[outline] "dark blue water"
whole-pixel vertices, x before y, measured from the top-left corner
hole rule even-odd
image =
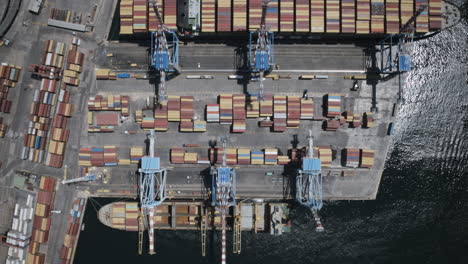
[[[468,23],[464,22],[431,38],[419,41],[415,45],[415,70],[410,73],[404,91],[405,100],[399,112],[393,149],[388,159],[377,198],[373,201],[334,202],[326,204],[321,212],[326,228],[325,233],[316,233],[308,212],[300,208],[294,209],[292,233],[277,237],[266,234],[242,233],[242,255],[228,254],[228,263],[394,263],[468,263],[468,87],[467,83],[468,45]],[[81,233],[75,264],[94,263],[220,263],[220,233],[209,233],[208,257],[201,257],[200,232],[182,231],[156,231],[157,256],[137,256],[137,233],[113,230],[98,223],[95,211],[89,205],[85,218],[86,230]],[[99,201],[103,204],[110,201]]]

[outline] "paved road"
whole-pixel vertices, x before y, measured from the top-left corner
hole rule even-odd
[[[275,64],[278,64],[281,70],[294,71],[300,70],[331,71],[360,71],[364,70],[365,58],[363,48],[350,45],[277,45],[274,50]],[[247,59],[247,50],[244,48],[232,46],[212,44],[199,44],[195,45],[180,45],[179,50],[179,63],[182,70],[187,71],[199,70],[202,71],[209,71],[213,69],[224,71],[233,71],[244,67]],[[147,65],[147,57],[148,47],[134,44],[111,44],[105,50],[105,54],[112,53],[114,57],[101,57],[98,63],[104,66],[119,69],[128,69],[131,63],[135,63],[139,65]]]

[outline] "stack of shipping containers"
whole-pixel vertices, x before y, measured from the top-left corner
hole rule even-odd
[[[335,117],[340,115],[341,113],[341,95],[337,94],[328,94],[327,97],[327,106],[326,104],[327,110],[327,117]]]
[[[356,168],[359,166],[359,162],[360,150],[356,148],[348,148],[346,149],[345,150],[345,155],[346,159],[345,160],[345,164],[347,167],[351,167]]]
[[[280,0],[271,0],[268,4],[268,9],[267,7],[265,22],[267,29],[274,32],[278,31],[279,27],[279,8],[278,1]]]
[[[265,23],[268,30],[276,32],[351,33],[364,34],[375,33],[380,34],[387,33],[391,34],[398,33],[400,27],[411,17],[418,7],[424,4],[430,6],[416,19],[416,26],[417,32],[427,32],[431,30],[441,29],[441,0],[319,0],[273,0],[268,2],[265,17]],[[263,0],[201,0],[201,32],[255,31],[261,26]],[[120,5],[120,34],[142,33],[156,30],[160,22],[156,15],[151,3],[143,0],[121,0]],[[177,0],[166,0],[157,7],[164,22],[170,29],[177,29]]]
[[[400,17],[401,25],[404,25],[410,20],[413,15],[414,11],[414,0],[400,0]]]
[[[430,9],[428,4],[429,4],[428,0],[415,0],[415,12],[417,12],[419,8],[423,5],[425,5],[429,7],[425,9],[425,10],[421,12],[419,16],[416,19],[416,32],[424,33],[429,31],[429,18],[428,13],[429,15],[428,9]]]
[[[310,30],[310,8],[309,6],[310,0],[296,0],[295,9],[295,31],[298,32],[309,32]]]
[[[233,0],[233,31],[246,31],[247,29],[247,0]]]
[[[260,100],[260,116],[263,117],[272,117],[273,115],[273,95],[271,94],[264,94],[264,96],[263,100]]]
[[[280,0],[280,31],[283,32],[294,32],[294,0]]]
[[[0,66],[0,112],[9,113],[11,107],[12,101],[7,100],[10,87],[11,88],[15,88],[18,81],[20,73],[22,68],[20,66],[10,65],[6,63],[2,63]]]
[[[234,95],[233,96],[233,119],[232,132],[237,133],[242,133],[246,131],[246,104],[245,106],[246,99],[244,94],[236,94]]]
[[[274,148],[270,149],[265,149],[264,152],[264,157],[265,161],[264,162],[265,165],[275,165],[277,164],[278,154],[278,149]]]
[[[370,30],[370,0],[355,0],[357,1],[356,12],[357,15],[356,20],[356,33],[361,34],[369,34]]]
[[[60,251],[60,263],[67,264],[73,263],[71,261],[74,254],[74,249],[77,241],[78,233],[80,230],[80,225],[81,221],[80,220],[82,216],[85,202],[85,199],[81,198],[82,199],[76,199],[73,203],[73,208],[69,211],[69,215],[64,242]]]
[[[215,32],[215,0],[201,0],[201,32]]]
[[[365,149],[361,149],[360,156],[360,164],[359,166],[363,168],[372,168],[374,161],[375,151],[373,150]]]
[[[171,163],[176,164],[182,164],[184,163],[184,159],[185,151],[183,148],[172,148],[170,152],[171,158]]]
[[[287,127],[286,121],[287,113],[286,115],[287,109],[286,96],[282,96],[276,95],[274,97],[274,111],[273,115],[274,118],[273,131],[278,132],[282,132],[286,131]]]
[[[133,0],[121,0],[120,5],[120,34],[133,34]]]
[[[264,163],[264,152],[262,151],[252,151],[251,154],[251,164],[254,165],[263,165]]]
[[[437,30],[441,29],[441,0],[429,0],[429,29],[432,30]]]
[[[326,32],[329,33],[339,33],[340,31],[340,1],[338,0],[326,0]]]
[[[249,17],[248,21],[249,27],[249,31],[254,31],[260,28],[262,12],[262,0],[249,0],[248,3],[249,3],[249,7],[248,11]]]
[[[155,122],[154,126],[156,131],[167,131],[168,127],[168,112],[167,101],[164,101],[154,106],[154,114]]]
[[[311,2],[311,19],[310,17],[311,22],[310,26],[311,32],[316,33],[321,33],[325,32],[325,0],[310,0]]]
[[[144,117],[141,123],[141,128],[144,129],[154,129],[154,127],[155,121],[153,117]]]
[[[179,122],[180,120],[180,96],[168,96],[168,121],[171,122]]]
[[[384,33],[385,31],[384,25],[385,11],[385,7],[384,0],[371,0],[371,33]]]
[[[386,12],[386,33],[391,34],[395,34],[399,33],[400,26],[399,11],[399,0],[386,0],[386,6],[385,4]]]
[[[226,151],[226,164],[231,165],[236,165],[237,163],[237,149],[233,148],[227,148]],[[218,153],[220,152],[219,150]],[[222,154],[222,151],[221,152]],[[221,160],[222,162],[222,159]]]
[[[177,0],[164,0],[164,17],[163,21],[166,26],[170,29],[176,30],[177,28]],[[214,17],[214,8],[213,8],[212,12]],[[213,27],[214,25],[214,19],[213,21]]]
[[[181,108],[180,113],[181,119],[193,119],[194,113],[194,97],[192,96],[181,96]]]
[[[246,112],[247,118],[258,118],[259,116],[259,104],[258,97],[253,95],[250,95],[249,97],[249,101],[247,104],[246,108]]]
[[[223,124],[232,124],[233,116],[233,106],[232,99],[233,95],[231,94],[222,94],[219,96],[220,110],[220,123]]]
[[[4,122],[3,124],[3,119],[4,118],[0,117],[0,138],[3,138],[5,135],[7,131],[8,127],[8,124],[7,126]]]
[[[148,10],[147,0],[134,0],[133,5],[134,3],[133,10],[133,32],[136,33],[143,33],[147,32],[148,26],[147,28],[148,16],[147,18]]]
[[[179,131],[182,132],[193,132],[193,123],[191,119],[181,119],[180,125],[179,127]]]
[[[54,205],[56,180],[54,178],[42,176],[40,182],[38,198],[34,212],[33,228],[28,252],[27,263],[44,263],[45,255],[39,252],[40,248],[44,246],[48,242],[51,223],[50,212]]]
[[[250,149],[246,149],[240,148],[238,149],[237,150],[238,160],[238,164],[241,165],[249,165],[250,163]]]
[[[209,158],[212,164],[213,163],[218,163],[218,164],[222,163],[223,155],[223,149],[221,148],[210,148],[209,153]]]
[[[126,204],[125,202],[125,230],[128,231],[138,231],[138,219],[139,211],[138,204],[136,203],[127,202]]]
[[[310,120],[313,119],[314,113],[314,108],[313,99],[310,98],[308,99],[301,98],[300,115],[300,119]]]
[[[341,32],[344,33],[355,33],[356,29],[355,27],[356,23],[355,14],[355,8],[356,0],[342,0],[341,7],[341,18],[342,16],[341,25]]]
[[[185,152],[184,155],[184,163],[187,164],[196,164],[198,160],[198,155],[197,153],[193,153]]]
[[[322,168],[323,167],[331,167],[332,165],[332,151],[330,147],[331,146],[319,146],[318,149],[318,158],[320,159]]]
[[[130,160],[132,164],[138,164],[142,157],[143,157],[144,153],[144,148],[140,146],[135,146],[130,148]]]
[[[206,132],[207,128],[206,130],[206,123],[208,122],[204,121],[193,121],[193,132]]]
[[[206,121],[211,123],[212,122],[216,122],[214,123],[220,122],[220,109],[219,104],[208,104],[206,107]]]
[[[287,126],[290,127],[299,127],[300,123],[301,107],[301,101],[299,96],[288,96],[287,99]]]
[[[232,18],[232,9],[231,0],[218,0],[217,7],[217,26],[216,30],[219,31],[224,32],[222,31],[228,32],[232,31],[232,22],[231,24]]]

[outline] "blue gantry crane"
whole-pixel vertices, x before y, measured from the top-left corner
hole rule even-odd
[[[235,198],[236,196],[236,176],[235,169],[227,166],[226,163],[226,153],[227,137],[221,137],[220,140],[223,144],[223,155],[222,166],[217,168],[214,166],[211,167],[212,185],[212,206],[215,206],[221,214],[222,230],[222,259],[221,263],[226,264],[226,215],[228,212],[230,206],[234,206],[236,202]]]
[[[413,66],[412,63],[413,41],[415,29],[414,28],[414,23],[417,17],[424,12],[426,12],[427,5],[421,5],[411,18],[400,28],[399,34],[392,34],[383,39],[380,43],[380,48],[378,51],[381,60],[380,67],[380,73],[389,76],[398,74],[399,82],[399,96],[398,101],[400,101],[402,97],[402,88],[404,85],[404,79],[403,75],[411,70]]]
[[[380,67],[380,73],[385,74],[396,74],[410,71],[412,67],[412,56],[414,32],[415,32],[414,23],[417,17],[424,12],[426,12],[427,5],[421,5],[411,18],[401,27],[399,34],[392,34],[380,41],[380,47],[379,51],[381,60]]]
[[[174,30],[170,30],[163,22],[162,18],[159,12],[159,7],[157,1],[153,1],[152,3],[154,11],[160,23],[156,32],[151,32],[151,43],[150,64],[155,70],[159,72],[160,81],[159,84],[158,95],[159,101],[163,101],[167,100],[166,85],[166,72],[172,72],[179,71],[178,60],[178,46],[179,40]]]
[[[274,54],[273,50],[274,44],[274,36],[273,32],[269,31],[265,24],[266,14],[268,11],[268,1],[264,1],[262,4],[262,14],[260,28],[255,31],[249,31],[249,65],[252,73],[259,73],[259,88],[258,95],[261,100],[263,100],[263,85],[264,73],[271,70],[271,69],[274,64]],[[252,41],[256,38],[256,44]]]
[[[307,156],[302,161],[302,169],[298,170],[298,173],[296,177],[296,199],[300,204],[310,208],[316,222],[316,231],[324,231],[324,227],[321,223],[318,211],[323,207],[322,188],[322,184],[323,180],[321,172],[321,163],[320,159],[313,158],[313,139],[311,130],[310,129],[308,138],[309,142],[309,146]]]
[[[166,198],[166,187],[167,169],[160,166],[160,157],[154,157],[154,146],[156,138],[154,130],[151,130],[151,134],[149,136],[150,141],[149,154],[150,155],[142,157],[141,162],[141,166],[139,170],[139,187],[140,209],[140,217],[148,231],[149,241],[149,254],[154,254],[154,216],[155,208],[160,205]],[[142,236],[140,236],[140,241],[139,245],[141,245]],[[141,227],[139,232],[142,232]]]

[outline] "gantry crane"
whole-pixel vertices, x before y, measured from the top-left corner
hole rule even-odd
[[[271,68],[274,64],[274,55],[273,51],[274,39],[274,34],[269,30],[265,24],[266,15],[268,6],[268,0],[262,3],[262,14],[260,28],[255,31],[251,31],[249,34],[249,64],[251,71],[255,73],[259,73],[259,86],[258,95],[260,100],[264,99],[263,85],[264,73],[271,70]],[[253,40],[256,36],[256,44],[254,49],[253,45]]]
[[[236,187],[236,176],[235,169],[231,168],[226,165],[226,153],[227,137],[221,137],[220,139],[223,144],[223,155],[222,166],[217,168],[213,166],[211,167],[212,183],[212,206],[214,206],[218,209],[221,214],[222,232],[222,254],[221,263],[224,264],[226,263],[226,214],[228,213],[229,207],[235,205]]]
[[[152,2],[154,11],[159,21],[159,23],[157,31],[151,33],[151,49],[150,64],[159,74],[160,80],[158,90],[158,96],[159,102],[167,100],[166,85],[166,72],[172,72],[179,71],[178,64],[178,43],[179,41],[175,31],[169,29],[164,23],[159,11],[157,0]],[[167,37],[169,36],[171,37],[169,43]]]
[[[149,243],[149,254],[154,254],[154,214],[156,207],[160,205],[166,198],[166,187],[167,169],[160,166],[160,157],[154,157],[154,146],[156,138],[154,130],[151,130],[151,134],[149,136],[150,141],[149,150],[149,155],[141,158],[141,167],[139,170],[139,187],[140,209],[140,218],[144,225],[148,229]],[[142,236],[139,236],[139,245],[141,245]]]
[[[309,144],[307,156],[302,161],[302,169],[299,170],[296,178],[296,199],[300,204],[310,208],[316,222],[316,231],[324,231],[324,227],[321,223],[318,211],[323,207],[322,192],[322,182],[323,180],[321,172],[321,163],[320,159],[313,158],[313,142],[312,131],[309,129],[309,137],[308,135]]]
[[[399,75],[399,96],[401,99],[402,93],[401,89],[403,85],[403,75],[407,72],[411,71],[412,67],[413,40],[415,31],[414,24],[417,17],[427,9],[427,5],[421,5],[411,18],[401,27],[398,34],[392,34],[383,39],[380,43],[380,48],[378,51],[381,60],[380,67],[380,73],[386,75]],[[396,50],[393,49],[396,44]]]

